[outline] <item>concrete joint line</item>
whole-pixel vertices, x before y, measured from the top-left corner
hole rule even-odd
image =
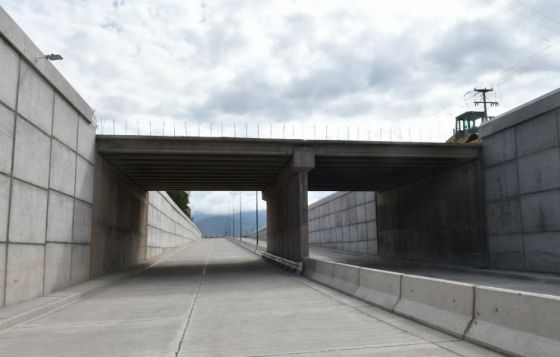
[[[472,310],[472,314],[471,319],[461,336],[461,340],[466,340],[466,336],[473,324],[476,317],[476,286],[471,287],[473,291]]]
[[[2,299],[0,301],[0,306],[5,306],[6,302],[8,286],[8,258],[10,242],[10,223],[13,188],[14,175],[15,157],[16,146],[15,145],[17,134],[17,121],[19,105],[19,92],[21,80],[21,65],[22,59],[18,54],[18,62],[16,92],[16,96],[14,108],[13,130],[12,149],[9,187],[7,220],[5,248],[4,265],[4,286]]]
[[[206,257],[204,268],[202,274],[202,276],[195,292],[195,295],[191,304],[187,318],[185,322],[184,328],[182,329],[182,333],[176,350],[174,356],[178,357],[185,337],[186,337],[187,330],[192,316],[201,287],[205,280],[206,272],[210,257],[213,251],[213,245],[208,253]]]
[[[395,310],[396,306],[398,305],[401,300],[402,296],[402,290],[403,278],[403,274],[400,274],[399,279],[399,293],[398,298],[394,305],[392,307],[390,311],[394,313],[396,313]]]

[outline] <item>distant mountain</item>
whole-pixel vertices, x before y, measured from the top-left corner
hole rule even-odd
[[[201,213],[199,214],[195,213],[194,218],[194,222],[200,230],[204,237],[217,237],[227,235],[239,236],[239,213],[235,214],[234,219],[234,224],[235,234],[232,232],[231,215],[209,215]],[[245,235],[256,230],[256,216],[255,211],[244,211],[241,216],[241,222],[242,234]],[[259,213],[259,228],[262,228],[266,226],[266,211],[262,209]]]

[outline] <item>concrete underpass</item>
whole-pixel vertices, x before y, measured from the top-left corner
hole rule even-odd
[[[521,356],[557,356],[560,349],[560,93],[560,88],[491,120],[480,127],[481,144],[464,144],[268,139],[231,137],[202,137],[182,136],[142,136],[138,126],[137,135],[98,135],[92,108],[0,6],[0,319],[0,356],[277,356],[290,355],[477,356],[496,355],[492,351]],[[265,253],[251,244],[252,240],[203,239],[201,230],[164,190],[261,191],[267,207]],[[338,191],[308,206],[308,191]],[[268,259],[303,272],[299,276],[262,259]]]
[[[0,356],[165,356],[275,356],[297,355],[368,356],[374,355],[385,356],[493,356],[492,352],[385,311],[267,263],[255,255],[224,239],[203,239],[188,244],[158,264],[139,274],[103,289],[88,297],[19,325],[0,332]]]

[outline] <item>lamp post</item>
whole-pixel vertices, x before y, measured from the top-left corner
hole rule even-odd
[[[230,192],[231,196],[231,222],[232,226],[231,235],[232,239],[235,235],[235,194],[234,192]]]
[[[259,239],[259,219],[258,214],[259,216],[258,207],[258,191],[254,192],[256,193],[255,197],[256,197],[256,234],[256,246],[258,249]]]

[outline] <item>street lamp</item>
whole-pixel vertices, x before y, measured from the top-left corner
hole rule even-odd
[[[45,55],[41,56],[38,56],[37,59],[46,59],[50,61],[64,60],[63,59],[63,58],[60,54],[56,54],[53,53]]]

